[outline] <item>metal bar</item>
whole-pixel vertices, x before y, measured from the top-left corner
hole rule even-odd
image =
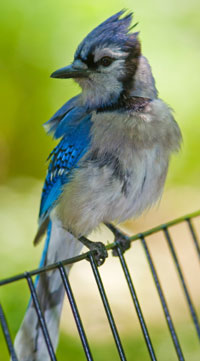
[[[146,231],[135,235],[130,237],[130,240],[133,241],[134,241],[141,238],[141,236],[145,237],[150,235],[154,233],[156,233],[162,230],[167,227],[168,228],[172,226],[176,225],[183,222],[188,218],[195,218],[199,216],[200,216],[200,210],[195,212],[194,212],[188,215],[181,217],[178,218],[168,222],[164,224],[162,224]]]
[[[42,267],[32,270],[28,272],[30,276],[34,276],[39,274],[53,270],[59,267],[59,262],[58,262]],[[67,265],[75,263],[87,258],[89,253],[90,252],[87,252],[85,253],[75,257],[70,258],[65,260],[61,260],[64,265]],[[24,273],[23,273],[12,277],[4,279],[0,281],[0,286],[1,286],[20,280],[25,279],[26,277]]]
[[[125,277],[127,281],[127,282],[132,298],[138,317],[142,330],[145,340],[149,353],[151,360],[155,361],[157,360],[155,354],[150,337],[145,322],[140,306],[135,289],[134,288],[133,284],[127,265],[124,257],[121,251],[120,247],[116,247],[116,250],[121,263],[122,268],[124,272]]]
[[[88,257],[90,261],[91,266],[101,297],[105,310],[111,329],[116,345],[120,359],[122,361],[126,361],[125,353],[124,352],[119,335],[117,329],[108,301],[103,285],[98,269],[93,256],[92,252],[90,252]]]
[[[187,218],[186,220],[188,224],[190,231],[192,235],[193,240],[197,251],[198,257],[199,255],[199,260],[200,258],[200,247],[197,237],[194,227],[190,218]]]
[[[93,361],[93,358],[90,349],[87,339],[82,323],[78,309],[74,298],[73,294],[67,275],[64,267],[62,263],[63,262],[60,262],[59,267],[59,269],[61,276],[69,301],[72,311],[77,327],[82,344],[86,357],[88,361]]]
[[[33,303],[37,314],[38,318],[43,334],[44,338],[47,348],[51,361],[56,361],[56,358],[52,344],[47,327],[46,322],[42,313],[37,295],[35,289],[33,282],[29,273],[27,271],[25,274],[31,294]]]
[[[8,326],[1,304],[0,305],[0,319],[3,333],[5,338],[9,353],[10,353],[12,361],[18,361],[13,345],[11,337]]]
[[[177,224],[182,222],[189,218],[194,218],[200,216],[200,210],[199,210],[183,217],[181,217],[166,223],[153,228],[144,232],[140,233],[137,234],[131,237],[130,238],[131,243],[132,242],[136,240],[141,239],[141,237],[145,237],[158,232],[164,229],[165,228],[170,227]],[[48,271],[58,268],[58,262],[53,264],[43,267],[30,271],[29,272],[30,276],[32,276]],[[88,258],[89,254],[89,252],[71,258],[70,259],[62,260],[63,265],[71,264],[87,258]],[[24,274],[20,274],[15,276],[4,279],[0,281],[0,286],[11,283],[12,282],[20,280],[25,278]],[[114,241],[106,246],[106,250],[114,249],[116,245]]]
[[[178,360],[183,361],[184,361],[184,358],[175,329],[172,321],[164,295],[159,281],[155,267],[149,251],[144,237],[141,237],[141,239],[147,258],[153,277],[156,286],[160,299],[165,316],[168,326],[174,345],[177,354]]]
[[[188,290],[185,282],[184,278],[179,262],[173,245],[172,240],[169,234],[169,232],[167,228],[166,228],[163,230],[168,244],[173,258],[175,263],[176,268],[178,272],[180,279],[189,307],[190,311],[199,339],[200,339],[200,327],[197,315],[193,304]]]

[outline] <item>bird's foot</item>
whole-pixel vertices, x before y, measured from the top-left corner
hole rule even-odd
[[[92,244],[90,248],[91,251],[94,251],[94,258],[98,266],[101,266],[104,262],[107,257],[108,257],[108,253],[105,246],[102,242],[92,242]]]
[[[93,252],[94,258],[97,265],[97,266],[101,266],[104,262],[108,255],[105,245],[101,242],[93,242],[89,240],[85,237],[81,237],[80,240],[89,250]]]
[[[131,244],[130,239],[130,237],[125,234],[120,230],[113,225],[109,223],[104,224],[111,230],[114,235],[115,238],[114,241],[117,247],[119,247],[122,253],[123,253],[128,249],[129,249]],[[116,248],[114,248],[112,252],[113,256],[118,256],[118,253]]]

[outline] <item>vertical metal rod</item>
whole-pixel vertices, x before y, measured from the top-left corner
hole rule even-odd
[[[190,218],[187,218],[186,220],[188,224],[190,231],[192,235],[193,240],[197,251],[197,253],[199,257],[200,260],[200,247],[197,237],[196,233],[194,229],[194,225],[193,227],[192,222]]]
[[[1,304],[0,305],[0,318],[2,329],[7,345],[9,352],[11,356],[12,361],[18,361],[13,345],[11,337],[8,326]]]
[[[167,228],[164,228],[163,230],[173,258],[175,263],[175,265],[179,275],[183,289],[188,303],[190,311],[199,339],[200,339],[200,327],[197,315],[193,304],[188,290],[185,282],[181,268],[179,264],[178,260],[173,244]]]
[[[61,276],[69,301],[72,311],[77,327],[79,334],[83,347],[86,357],[88,361],[93,361],[93,359],[89,346],[87,339],[82,323],[79,313],[73,294],[67,275],[64,267],[62,263],[63,262],[60,262],[59,267],[59,269]]]
[[[115,324],[114,320],[108,301],[103,285],[97,266],[93,256],[90,252],[89,257],[89,258],[91,266],[101,297],[105,310],[111,329],[116,345],[120,359],[122,361],[126,361],[125,353],[124,352],[119,335]]]
[[[178,360],[183,361],[184,361],[184,358],[175,329],[168,308],[162,289],[156,272],[155,267],[146,243],[145,238],[141,235],[141,239],[147,258],[153,277],[156,286],[160,299],[165,316],[168,326],[174,345],[177,354]]]
[[[46,322],[42,313],[37,295],[35,289],[32,279],[28,272],[25,273],[25,274],[31,294],[33,303],[37,314],[38,318],[43,334],[44,338],[47,348],[51,361],[56,361],[56,358],[51,340],[49,334],[47,327]]]
[[[122,268],[124,272],[125,277],[127,281],[127,282],[132,298],[138,317],[142,330],[145,340],[149,353],[151,360],[155,361],[157,360],[155,354],[150,337],[145,322],[140,306],[135,289],[134,288],[133,284],[127,265],[124,257],[120,248],[121,247],[116,247],[116,250],[121,263]]]

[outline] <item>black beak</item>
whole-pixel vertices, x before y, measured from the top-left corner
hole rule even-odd
[[[51,74],[51,77],[54,78],[63,78],[61,79],[70,78],[84,78],[88,76],[89,72],[89,71],[85,69],[75,68],[73,64],[68,66],[67,66],[63,68],[57,70]]]

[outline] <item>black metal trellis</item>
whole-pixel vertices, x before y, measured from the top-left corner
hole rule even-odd
[[[63,282],[71,307],[74,317],[82,344],[85,352],[86,357],[88,361],[92,361],[93,360],[89,346],[87,339],[81,320],[77,306],[74,298],[70,284],[64,267],[62,263],[63,262],[60,262],[59,267],[59,269]]]
[[[101,278],[100,273],[94,259],[92,252],[88,252],[79,256],[69,259],[28,272],[11,277],[0,281],[0,287],[5,285],[22,279],[26,279],[29,287],[33,302],[44,338],[49,355],[51,361],[57,360],[42,311],[36,293],[34,284],[32,280],[32,276],[55,269],[59,270],[63,283],[72,311],[75,320],[87,361],[94,361],[87,338],[70,284],[69,280],[64,267],[65,265],[74,263],[85,259],[89,259],[91,267],[102,301],[105,311],[114,339],[120,360],[126,361],[126,353],[123,347],[117,328]],[[169,330],[177,356],[177,360],[184,361],[184,356],[170,313],[159,279],[158,274],[153,262],[152,257],[147,245],[146,237],[155,233],[163,232],[176,267],[189,309],[199,340],[200,340],[200,326],[196,311],[177,256],[173,243],[172,236],[170,235],[169,228],[176,224],[187,223],[191,236],[191,240],[193,240],[195,249],[200,259],[200,248],[197,235],[192,220],[194,218],[200,216],[200,210],[189,215],[174,220],[163,225],[161,225],[145,232],[135,235],[129,238],[130,241],[141,240],[143,247],[155,284],[161,303],[164,314]],[[118,240],[106,246],[107,250],[115,249],[120,261],[124,274],[136,311],[140,324],[149,355],[151,360],[156,361],[157,359],[149,333],[133,283],[129,270],[119,244]],[[12,361],[19,361],[14,349],[11,336],[2,305],[0,305],[0,319],[3,332]]]

